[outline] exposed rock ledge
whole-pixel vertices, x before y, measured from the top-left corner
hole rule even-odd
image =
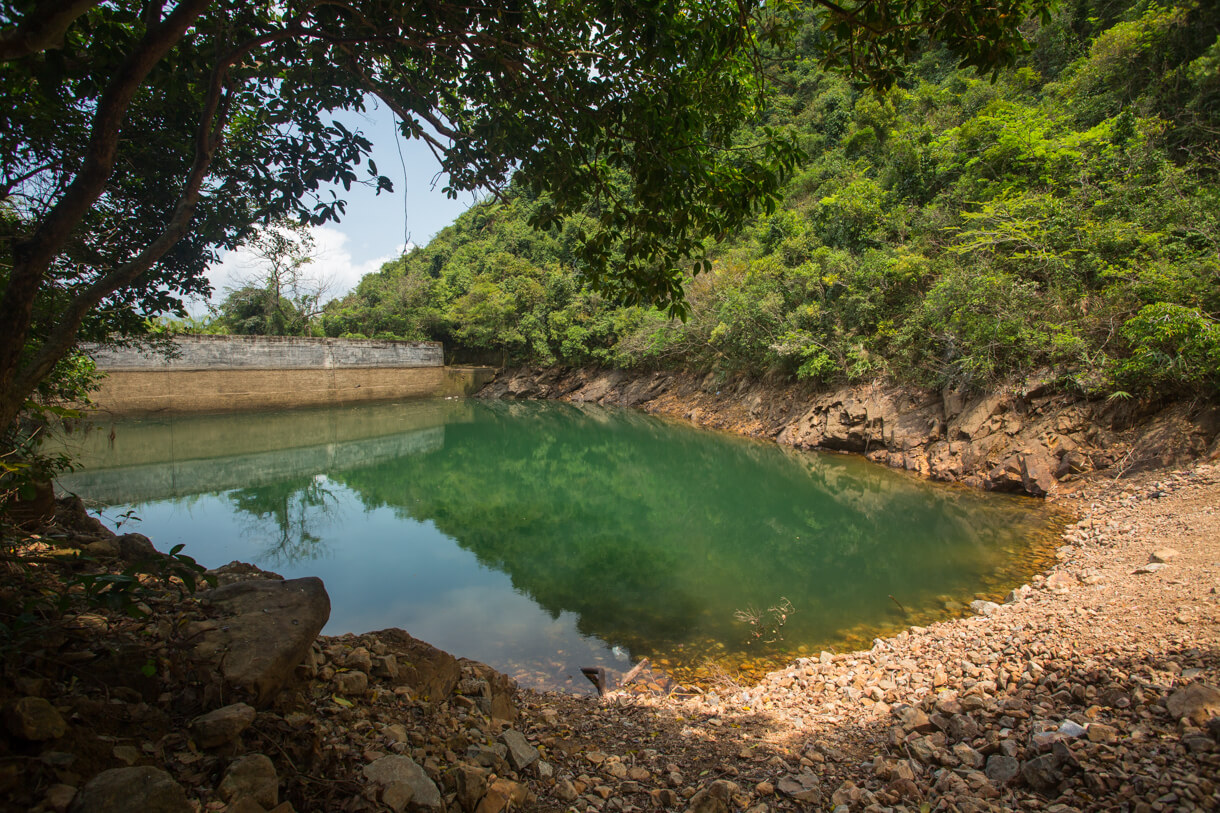
[[[477,397],[507,399],[541,398],[636,407],[652,413],[683,418],[704,426],[772,439],[799,448],[860,453],[872,460],[938,480],[995,490],[1045,496],[1059,483],[1093,471],[1124,473],[1175,466],[1196,458],[1220,456],[1220,405],[1177,404],[1162,408],[1128,401],[1086,401],[1041,384],[977,395],[875,383],[820,390],[801,384],[775,384],[743,377],[726,380],[687,373],[551,368],[507,369],[481,391]]]

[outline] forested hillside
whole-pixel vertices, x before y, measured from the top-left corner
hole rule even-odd
[[[1147,3],[1080,0],[1066,4],[1032,35],[1036,45],[1020,67],[989,78],[958,69],[947,52],[927,51],[889,92],[880,96],[817,69],[819,30],[810,24],[794,52],[774,55],[774,89],[765,126],[796,131],[807,157],[775,212],[708,248],[713,267],[688,283],[686,321],[642,306],[620,306],[611,292],[596,292],[582,282],[576,263],[580,218],[543,233],[527,224],[543,201],[520,194],[475,206],[430,243],[364,279],[354,292],[329,306],[323,321],[326,334],[441,340],[466,359],[494,353],[508,361],[744,371],[833,382],[886,378],[920,384],[982,386],[1049,368],[1064,388],[1100,395],[1220,394],[1220,6],[1210,2]]]

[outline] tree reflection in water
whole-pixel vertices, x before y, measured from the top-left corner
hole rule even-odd
[[[295,478],[254,488],[239,489],[228,492],[227,496],[236,509],[255,519],[246,526],[245,536],[262,547],[262,559],[278,565],[318,559],[328,551],[322,535],[324,529],[330,526],[338,513],[339,500],[325,475],[319,474],[311,477]]]

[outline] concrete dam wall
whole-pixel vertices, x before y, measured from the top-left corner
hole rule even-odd
[[[492,368],[444,366],[441,343],[299,337],[230,336],[181,336],[171,339],[168,348],[94,346],[87,349],[101,371],[107,374],[93,400],[102,411],[117,414],[216,412],[320,406],[410,398],[469,395],[493,376]]]

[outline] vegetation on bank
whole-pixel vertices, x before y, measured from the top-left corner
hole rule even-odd
[[[38,437],[57,421],[49,409],[88,394],[91,371],[79,351],[80,342],[145,337],[166,315],[184,316],[183,299],[209,292],[205,271],[222,251],[257,242],[258,227],[291,221],[316,227],[345,215],[343,191],[362,183],[381,191],[393,188],[371,158],[369,139],[341,123],[341,112],[362,112],[375,100],[394,113],[401,136],[426,140],[448,177],[447,194],[481,190],[500,194],[511,184],[546,205],[535,209],[537,223],[560,222],[578,213],[590,226],[577,246],[584,275],[624,298],[682,307],[684,263],[716,235],[735,232],[757,212],[771,209],[801,155],[793,137],[764,127],[749,144],[733,138],[758,115],[765,83],[764,49],[789,41],[804,8],[820,16],[822,69],[848,72],[878,87],[890,84],[919,42],[953,47],[961,62],[984,72],[1011,65],[1027,42],[1018,24],[1045,12],[1052,0],[908,0],[810,1],[716,0],[575,4],[553,0],[475,6],[444,0],[422,4],[367,0],[338,4],[188,0],[167,6],[132,1],[0,2],[0,156],[0,511],[19,483],[29,484],[57,468],[37,460]],[[279,332],[306,330],[322,295],[293,284],[295,270],[285,267],[234,301],[222,329]]]
[[[605,287],[594,289],[578,271],[588,217],[567,216],[546,232],[530,227],[551,204],[546,196],[514,188],[505,200],[478,204],[426,246],[384,266],[321,315],[326,335],[443,340],[460,358],[633,367],[673,367],[792,376],[826,382],[886,377],[920,384],[975,387],[1049,367],[1064,388],[1099,395],[1218,394],[1220,386],[1220,8],[1211,3],[1077,0],[1032,31],[1035,47],[1021,63],[989,80],[955,67],[947,52],[930,48],[895,86],[881,96],[819,69],[823,35],[811,24],[791,52],[773,55],[773,91],[765,118],[737,138],[751,144],[765,129],[793,135],[809,158],[787,186],[780,206],[709,248],[712,267],[687,280],[688,318],[682,322]]]

